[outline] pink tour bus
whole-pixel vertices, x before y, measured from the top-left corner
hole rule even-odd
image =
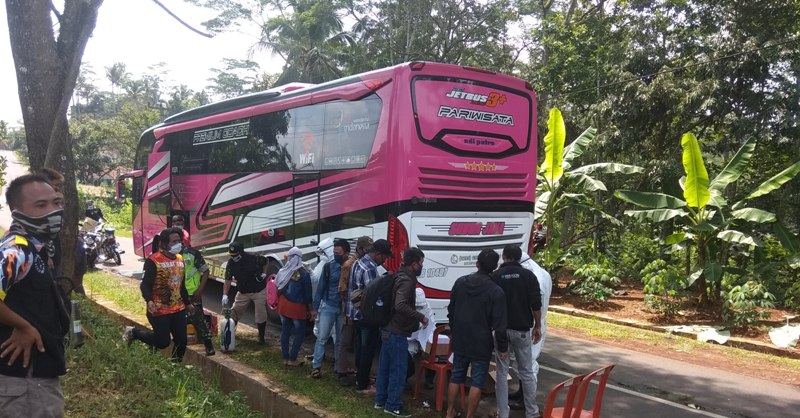
[[[411,62],[317,85],[296,83],[184,111],[145,131],[137,148],[134,171],[124,176],[132,178],[133,232],[135,252],[142,257],[150,254],[153,236],[170,223],[171,214],[184,214],[193,246],[203,251],[211,265],[211,277],[222,279],[230,241],[242,241],[248,251],[265,254],[277,269],[289,247],[299,246],[309,261],[316,261],[315,248],[322,239],[341,236],[354,242],[361,235],[389,239],[396,255],[385,268],[396,270],[403,249],[413,245],[425,251],[425,267],[419,281],[439,321],[445,321],[450,289],[457,278],[474,271],[478,252],[486,247],[499,250],[506,244],[520,244],[527,251],[533,221],[537,134],[535,95],[529,83],[516,78],[476,68],[428,62]]]

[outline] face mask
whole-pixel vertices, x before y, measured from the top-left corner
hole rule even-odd
[[[40,217],[31,217],[17,210],[12,210],[12,218],[24,228],[29,233],[35,236],[47,239],[54,239],[61,230],[63,222],[64,209],[58,209]]]
[[[421,275],[423,269],[422,266],[419,266],[419,268],[413,271],[416,277],[422,276]]]
[[[176,228],[180,229],[184,229],[184,225],[182,224],[174,224],[173,226]]]
[[[177,254],[181,252],[183,247],[182,243],[178,242],[178,243],[173,244],[169,249],[168,251],[173,254]]]
[[[237,262],[241,260],[242,256],[243,255],[239,254],[237,255],[232,257],[232,261]]]
[[[344,260],[344,256],[342,255],[334,255],[334,259],[337,263],[342,264]]]

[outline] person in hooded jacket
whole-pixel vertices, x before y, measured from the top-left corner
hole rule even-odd
[[[277,312],[281,315],[281,348],[285,366],[302,366],[304,362],[298,361],[297,357],[305,336],[306,324],[311,312],[312,298],[312,287],[310,274],[303,265],[302,258],[302,252],[298,247],[294,247],[289,251],[287,263],[277,273],[275,283],[280,296],[279,297]]]
[[[467,418],[473,418],[481,397],[481,390],[487,381],[489,364],[496,344],[499,356],[504,359],[508,357],[508,342],[506,334],[507,312],[503,290],[493,282],[490,275],[497,267],[499,256],[494,250],[486,249],[480,252],[476,265],[478,270],[472,274],[459,278],[452,288],[450,302],[448,306],[448,318],[451,330],[451,342],[453,354],[453,365],[448,393],[448,403],[447,418],[456,417],[455,405],[460,385],[466,383],[466,369],[471,365],[471,384],[467,404]]]
[[[541,309],[541,338],[532,344],[532,364],[531,368],[533,373],[534,383],[532,390],[535,394],[537,388],[539,367],[538,358],[542,351],[547,329],[547,312],[553,284],[551,275],[537,263],[529,257],[529,255],[523,252],[520,262],[521,266],[534,273],[539,284],[541,295],[542,304]],[[520,400],[524,398],[524,390],[520,384],[518,391],[508,396],[509,400]],[[512,409],[522,409],[522,405],[510,404]]]

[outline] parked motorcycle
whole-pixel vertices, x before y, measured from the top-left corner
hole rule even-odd
[[[125,252],[119,248],[119,244],[116,240],[114,228],[109,226],[97,225],[94,231],[82,231],[82,239],[87,259],[87,268],[94,269],[97,262],[103,262],[107,260],[113,260],[116,265],[121,265],[121,255]]]

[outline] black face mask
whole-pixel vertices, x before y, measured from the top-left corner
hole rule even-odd
[[[43,239],[50,240],[54,239],[61,230],[63,223],[64,209],[58,209],[40,217],[31,217],[17,210],[13,210],[11,214],[14,221],[20,225],[30,234]]]

